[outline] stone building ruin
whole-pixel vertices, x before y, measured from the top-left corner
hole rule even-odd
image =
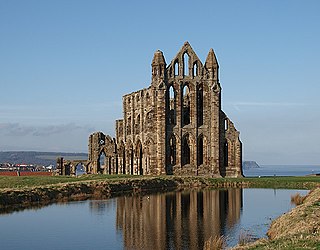
[[[116,139],[99,132],[95,132],[89,136],[89,153],[87,165],[87,173],[93,173],[148,175],[172,174],[177,175],[201,175],[217,177],[237,177],[242,176],[242,144],[239,138],[239,133],[232,122],[221,109],[221,88],[219,80],[219,66],[214,52],[211,48],[204,65],[200,60],[188,42],[186,42],[168,66],[161,50],[155,52],[152,62],[152,81],[149,87],[123,96],[123,119],[116,120]]]

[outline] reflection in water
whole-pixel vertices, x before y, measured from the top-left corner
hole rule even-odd
[[[91,212],[97,215],[102,215],[106,213],[106,212],[111,210],[115,208],[116,204],[115,205],[116,201],[115,199],[111,199],[107,200],[90,200],[89,203],[89,207]]]
[[[205,241],[212,236],[220,235],[224,234],[226,229],[232,228],[239,219],[242,206],[242,189],[230,189],[226,190],[209,190],[181,192],[174,192],[147,196],[123,197],[117,198],[116,219],[117,230],[122,230],[124,246],[127,249],[202,249]]]

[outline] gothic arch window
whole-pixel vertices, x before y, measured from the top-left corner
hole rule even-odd
[[[176,94],[173,86],[171,85],[168,90],[168,105],[167,103],[168,109],[168,123],[172,125],[175,125],[176,123]]]
[[[198,69],[197,62],[194,62],[193,67],[193,74],[194,78],[196,76],[198,76]]]
[[[176,139],[174,135],[172,135],[169,141],[169,164],[173,166],[174,165],[176,165]]]
[[[174,76],[178,76],[179,74],[179,63],[177,59],[174,63]]]
[[[203,86],[201,85],[199,85],[197,91],[197,126],[199,126],[203,125],[203,119],[204,121],[203,117],[204,113],[203,112]]]
[[[189,134],[185,134],[182,139],[182,152],[181,154],[182,166],[189,164],[190,164],[190,141]]]
[[[98,168],[98,172],[99,172],[106,167],[106,156],[103,150],[99,155],[98,162],[99,163]]]
[[[189,56],[187,52],[185,52],[183,56],[184,73],[184,76],[189,76]]]
[[[188,85],[184,85],[182,93],[183,94],[182,99],[182,126],[184,126],[190,124],[190,91]]]
[[[204,162],[204,144],[203,135],[201,135],[198,137],[197,150],[197,165],[199,166],[203,164]]]

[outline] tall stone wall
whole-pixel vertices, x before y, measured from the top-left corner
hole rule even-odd
[[[100,132],[90,135],[89,142],[89,168],[91,173],[99,173],[97,172],[149,175],[169,174],[182,175],[205,175],[217,177],[225,176],[236,177],[242,175],[242,145],[239,137],[239,133],[221,109],[221,88],[219,80],[219,66],[214,52],[211,48],[204,64],[200,60],[188,42],[186,42],[167,67],[162,51],[156,51],[152,63],[152,78],[150,87],[123,96],[123,119],[116,121],[116,140]],[[101,163],[101,155],[105,156],[105,164]]]

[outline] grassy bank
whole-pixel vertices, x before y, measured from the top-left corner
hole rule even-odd
[[[84,175],[80,177],[58,176],[20,176],[16,177],[6,176],[0,176],[0,208],[6,209],[12,207],[26,207],[40,204],[46,204],[59,201],[87,199],[94,198],[107,198],[126,193],[149,192],[153,192],[191,188],[222,188],[235,187],[270,188],[311,189],[320,185],[320,178],[315,176],[301,177],[274,177],[252,178],[218,178],[196,177],[160,176],[153,177],[149,176],[115,175]]]
[[[268,234],[269,239],[261,239],[254,243],[233,248],[234,250],[247,249],[291,249],[320,249],[320,188],[316,188],[310,192],[304,200],[302,204],[293,209],[289,212],[281,216],[272,222],[267,234]]]
[[[57,185],[62,184],[83,182],[102,181],[112,182],[122,180],[135,179],[137,180],[142,179],[144,180],[157,178],[160,180],[174,180],[183,179],[190,183],[194,182],[198,185],[218,187],[237,186],[256,188],[278,188],[301,189],[311,189],[320,186],[320,177],[316,176],[286,177],[265,177],[257,178],[259,177],[236,178],[220,178],[218,179],[202,177],[187,177],[161,176],[155,177],[128,175],[84,175],[80,177],[60,176],[22,176],[18,177],[6,176],[0,176],[0,193],[5,189],[22,189],[34,187],[43,187],[49,185]]]

